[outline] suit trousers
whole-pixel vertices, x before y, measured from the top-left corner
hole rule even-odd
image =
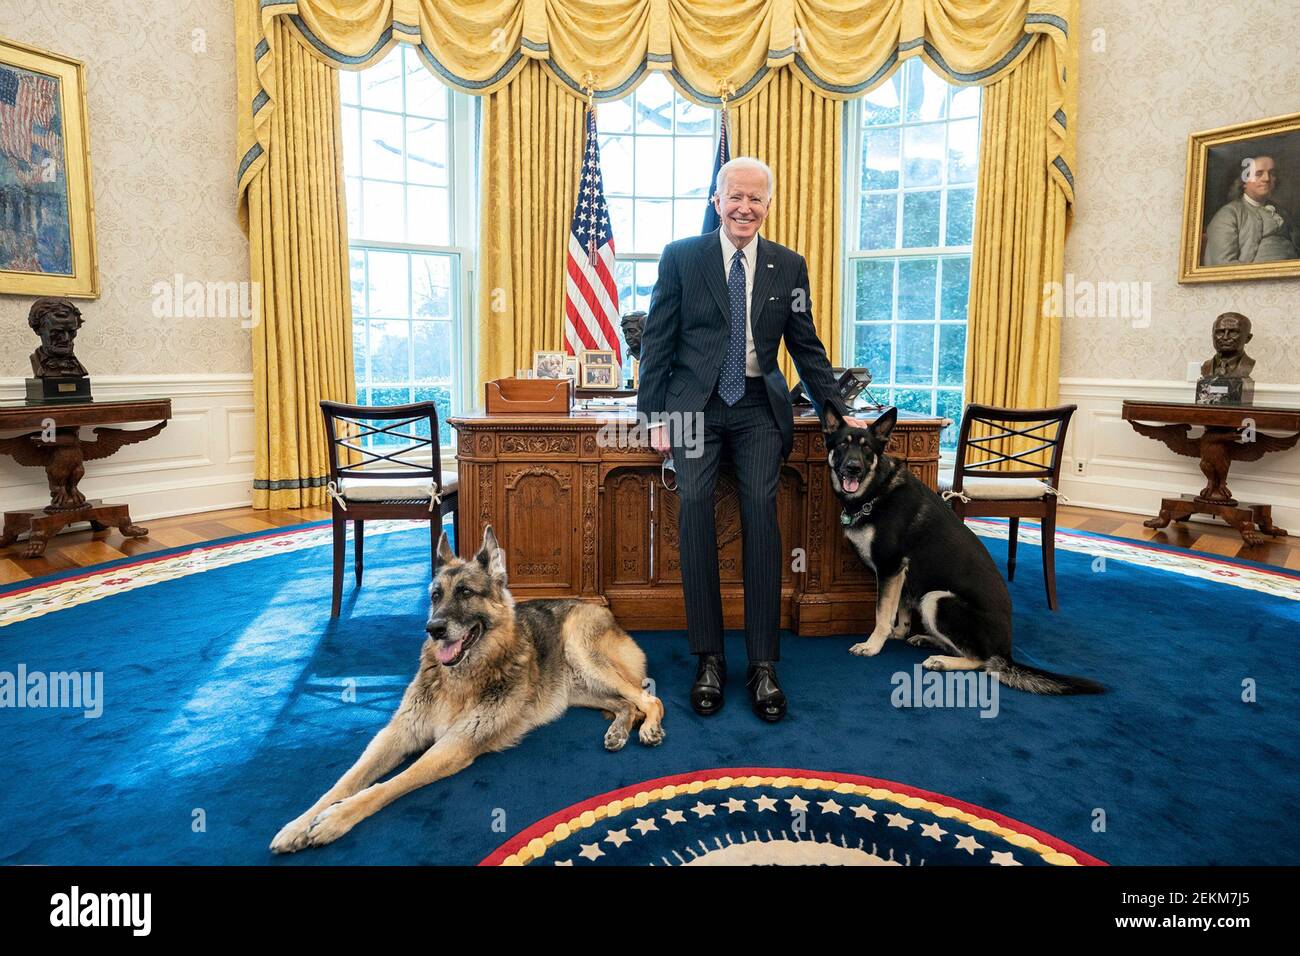
[[[703,439],[694,458],[674,439],[673,455],[679,501],[679,547],[689,642],[691,653],[724,653],[723,620],[715,520],[715,492],[721,456],[725,450],[733,462],[738,486],[742,534],[744,606],[747,651],[750,661],[775,661],[779,659],[779,617],[782,556],[776,499],[781,461],[782,438],[761,377],[747,377],[744,396],[733,406],[728,406],[715,391],[703,411]]]

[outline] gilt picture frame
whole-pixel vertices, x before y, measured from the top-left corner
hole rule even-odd
[[[1194,133],[1189,135],[1178,282],[1189,283],[1286,278],[1300,275],[1300,112]]]
[[[86,79],[82,61],[0,37],[0,294],[96,298],[100,292],[95,240]]]

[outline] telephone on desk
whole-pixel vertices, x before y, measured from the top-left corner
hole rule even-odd
[[[846,406],[851,408],[858,395],[871,383],[872,375],[866,367],[844,369],[836,367],[831,370],[837,377],[837,384],[840,395]],[[812,403],[801,381],[790,392],[791,403],[795,406],[811,406]]]

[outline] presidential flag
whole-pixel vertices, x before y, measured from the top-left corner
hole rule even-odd
[[[730,158],[727,131],[726,112],[725,107],[721,112],[719,145],[708,188],[710,197],[716,185],[718,173],[721,168]],[[710,199],[706,207],[702,233],[707,233],[716,230],[720,227],[720,219]]]
[[[568,354],[576,354],[583,349],[601,349],[614,351],[616,366],[622,362],[616,328],[619,321],[619,300],[615,277],[615,249],[601,173],[594,106],[588,106],[586,121],[586,141],[578,197],[569,235],[567,259],[565,344]]]

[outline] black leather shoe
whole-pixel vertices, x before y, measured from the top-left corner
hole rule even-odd
[[[747,684],[750,693],[753,710],[761,718],[770,722],[776,722],[784,717],[787,707],[786,697],[778,682],[774,662],[750,662],[747,672]]]
[[[723,692],[726,680],[726,670],[725,657],[719,654],[703,653],[699,656],[697,672],[690,694],[691,705],[697,714],[708,716],[716,713],[722,708],[724,700]]]

